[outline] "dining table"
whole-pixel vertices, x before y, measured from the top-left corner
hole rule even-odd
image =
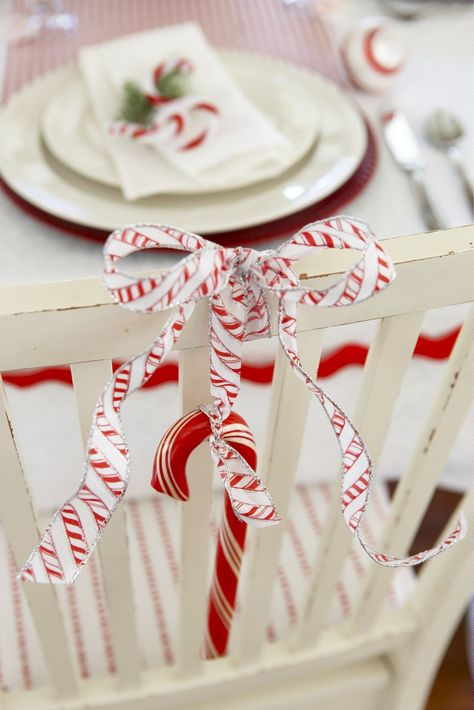
[[[380,117],[385,111],[398,110],[406,115],[420,143],[426,162],[426,184],[445,228],[472,223],[472,210],[465,198],[459,179],[443,152],[428,142],[425,124],[434,111],[443,107],[455,113],[467,130],[460,146],[471,180],[474,176],[469,158],[474,154],[472,87],[471,8],[462,3],[433,3],[428,12],[408,21],[392,16],[388,4],[374,0],[317,0],[297,3],[269,0],[279,6],[278,11],[312,17],[315,12],[324,34],[315,36],[319,54],[326,62],[324,71],[358,103],[368,121],[375,146],[368,177],[337,211],[366,221],[381,240],[427,231],[407,177],[395,164],[384,142]],[[103,267],[102,242],[71,233],[67,226],[52,222],[31,210],[5,186],[0,192],[0,301],[5,290],[33,283],[100,277]],[[67,466],[77,473],[80,443],[70,444],[78,428],[73,414],[68,367],[45,371],[2,373],[21,442],[24,438],[23,452],[27,465],[36,471],[32,485],[51,504],[50,489],[43,486],[50,472],[51,450],[58,470]],[[464,306],[427,312],[413,361],[407,373],[397,410],[395,430],[390,432],[380,463],[380,476],[395,479],[406,464],[408,453],[414,444],[413,422],[419,419],[420,402],[433,396],[443,365],[449,354],[466,310]],[[342,59],[342,47],[355,27],[364,19],[375,16],[391,24],[406,49],[405,66],[386,92],[379,94],[366,93],[352,86]],[[75,38],[37,38],[18,45],[4,29],[0,42],[0,80],[4,103],[37,74],[71,60],[82,42],[91,42],[94,19],[90,11],[82,13]],[[372,325],[354,324],[334,329],[325,338],[319,375],[333,396],[350,412],[355,406],[361,370],[373,332]],[[126,414],[125,420],[138,468],[149,464],[157,430],[175,417],[177,365],[174,361],[158,392],[150,390],[137,393]],[[271,347],[249,348],[242,407],[256,433],[257,442],[263,435],[255,401],[263,402],[271,378],[272,354]],[[442,484],[461,491],[469,485],[472,417],[461,433],[443,474]],[[284,224],[254,245],[258,249],[274,248],[293,233]],[[310,447],[307,441],[301,457],[301,480],[313,478]],[[59,474],[54,479],[54,498],[60,500],[70,487],[70,480],[61,482]],[[127,3],[114,0],[122,8],[122,23],[108,28],[111,33],[124,34],[128,25],[123,16]],[[144,495],[147,482],[137,480],[131,486],[131,495]],[[56,429],[59,418],[64,432],[51,441],[50,431]],[[328,450],[328,472],[332,477],[335,452]],[[139,415],[145,408],[164,413],[152,417]],[[1,2],[0,11],[4,20],[10,3]],[[282,53],[287,59],[291,48],[280,45]],[[84,0],[83,7],[93,8],[94,0]],[[245,37],[236,39],[242,48],[249,39]],[[310,65],[311,55],[301,58]],[[324,465],[317,475],[324,478]],[[211,13],[215,2],[207,4]],[[227,22],[223,14],[218,22]]]

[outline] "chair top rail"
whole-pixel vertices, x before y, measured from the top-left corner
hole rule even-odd
[[[147,318],[142,314],[130,312],[113,303],[101,280],[96,278],[45,284],[0,287],[0,332],[2,339],[0,358],[0,371],[109,358],[127,358],[143,350],[153,341],[169,314],[165,312]],[[385,292],[366,302],[346,308],[319,308],[301,305],[298,331],[317,330],[322,328],[467,302],[472,299],[472,252],[473,230],[471,225],[432,233],[400,237],[385,241],[384,246],[396,264],[398,278]],[[322,250],[318,255],[299,262],[298,269],[303,279],[337,276],[354,262],[353,251]],[[182,350],[206,345],[208,339],[206,302],[202,301],[197,305],[192,326],[186,328],[175,348]],[[274,332],[277,315],[276,298],[269,296]]]

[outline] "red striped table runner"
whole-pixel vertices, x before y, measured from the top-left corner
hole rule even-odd
[[[273,55],[316,70],[340,84],[343,78],[329,27],[320,14],[313,8],[286,4],[281,0],[132,0],[66,0],[64,8],[78,15],[79,27],[76,36],[72,38],[59,36],[51,39],[13,44],[8,49],[3,97],[7,99],[25,83],[44,72],[74,60],[81,46],[107,40],[118,36],[159,26],[193,20],[200,24],[210,43],[216,46],[255,51]],[[20,10],[20,0],[15,0],[14,8]]]

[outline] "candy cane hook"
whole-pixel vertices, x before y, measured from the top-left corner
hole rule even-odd
[[[208,608],[208,616],[205,643],[205,654],[208,659],[225,655],[230,634],[234,612],[241,565],[247,530],[247,526],[235,516],[229,497],[225,493],[225,501],[218,533],[216,554]],[[155,457],[151,485],[157,491],[171,496],[183,502],[189,499],[189,490],[186,475],[186,465],[191,452],[212,434],[208,416],[200,410],[195,410],[183,417],[167,430],[158,446]],[[220,437],[231,444],[254,470],[256,466],[256,448],[253,436],[244,419],[233,411],[223,424]]]

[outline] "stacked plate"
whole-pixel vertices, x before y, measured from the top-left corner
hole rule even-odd
[[[228,70],[255,105],[270,118],[292,143],[291,155],[279,174],[270,176],[260,175],[257,183],[249,174],[230,185],[216,184],[214,189],[183,188],[179,193],[161,194],[127,203],[123,197],[113,164],[103,146],[99,127],[92,113],[78,67],[70,65],[42,76],[15,94],[1,115],[0,165],[3,180],[11,191],[27,204],[56,220],[106,234],[119,225],[141,222],[179,224],[181,228],[209,235],[233,231],[273,222],[316,205],[350,181],[366,154],[368,142],[367,128],[359,109],[337,86],[311,71],[266,56],[226,50],[219,53]]]

